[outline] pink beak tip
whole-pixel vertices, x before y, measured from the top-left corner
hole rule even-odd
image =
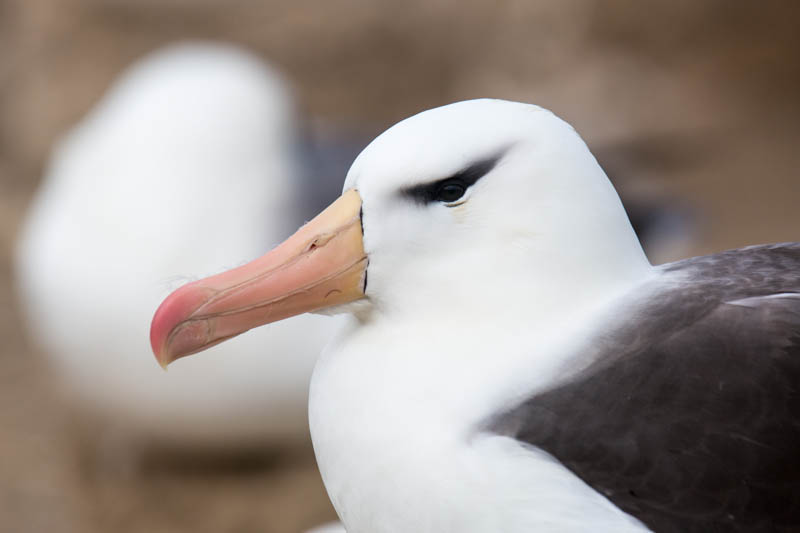
[[[208,298],[208,292],[197,286],[199,282],[192,282],[181,287],[170,294],[161,304],[156,311],[151,322],[150,335],[151,348],[159,364],[166,370],[168,364],[181,356],[181,354],[170,354],[169,344],[170,336],[174,329],[192,315]]]

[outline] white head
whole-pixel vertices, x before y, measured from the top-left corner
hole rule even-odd
[[[588,298],[616,283],[627,283],[649,271],[649,266],[618,197],[601,168],[573,128],[548,111],[532,105],[489,99],[462,102],[427,111],[402,121],[375,139],[357,158],[346,178],[343,197],[274,251],[244,267],[183,288],[164,303],[155,320],[151,337],[155,352],[164,351],[166,361],[257,325],[301,312],[341,305],[363,317],[373,313],[445,313],[455,308],[465,313],[534,304],[545,310],[558,299]]]
[[[483,99],[457,103],[427,111],[400,122],[374,140],[353,163],[343,189],[357,189],[363,201],[364,248],[369,258],[366,294],[370,301],[388,312],[398,309],[425,309],[437,302],[466,307],[508,301],[510,290],[542,304],[554,291],[585,290],[587,284],[606,283],[640,272],[647,262],[614,189],[575,129],[548,111],[533,105],[497,100]]]

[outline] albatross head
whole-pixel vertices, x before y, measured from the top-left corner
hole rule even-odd
[[[400,122],[375,139],[355,160],[346,178],[343,196],[273,251],[237,269],[183,286],[164,301],[154,317],[151,332],[152,347],[162,365],[203,349],[249,329],[299,313],[327,309],[351,311],[366,319],[372,313],[441,313],[454,308],[483,314],[513,303],[543,308],[556,299],[587,297],[596,288],[637,277],[650,268],[616,194],[601,168],[573,128],[545,109],[532,105],[496,100],[472,100],[430,110]]]

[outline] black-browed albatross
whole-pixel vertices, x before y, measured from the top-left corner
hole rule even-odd
[[[152,322],[151,343],[162,365],[263,324],[306,311],[349,312],[353,320],[323,352],[315,370],[310,393],[310,425],[320,470],[332,501],[348,533],[590,531],[594,532],[655,531],[663,532],[794,531],[800,529],[800,243],[758,246],[652,267],[645,257],[613,187],[577,133],[553,114],[536,106],[496,100],[474,100],[430,110],[398,123],[374,140],[351,165],[341,198],[272,252],[237,269],[183,286],[162,304]]]

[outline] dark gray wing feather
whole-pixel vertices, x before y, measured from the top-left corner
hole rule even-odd
[[[612,330],[599,333],[587,349],[599,354],[589,368],[567,383],[539,394],[491,421],[491,429],[547,451],[618,506],[658,532],[777,532],[800,531],[800,243],[746,248],[662,266],[665,279],[683,279],[649,295],[648,301],[635,303],[630,319]]]

